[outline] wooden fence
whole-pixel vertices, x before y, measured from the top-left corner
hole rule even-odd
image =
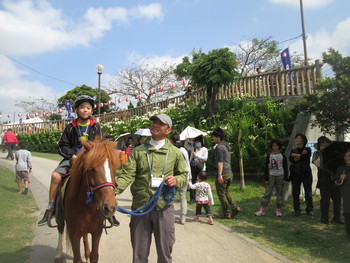
[[[217,95],[217,99],[225,99],[237,96],[249,95],[258,98],[266,96],[271,97],[292,97],[315,93],[314,85],[316,81],[322,79],[322,66],[320,61],[316,59],[315,64],[286,70],[280,69],[270,72],[262,73],[255,75],[247,76],[237,79],[236,83],[229,87],[225,87],[221,88]],[[103,123],[120,120],[127,120],[134,116],[142,116],[157,109],[165,109],[171,104],[177,106],[181,104],[190,102],[196,104],[203,100],[206,100],[206,91],[203,89],[167,99],[162,101],[149,104],[131,109],[127,109],[113,113],[101,114],[99,122]],[[39,123],[23,124],[2,124],[0,127],[0,132],[12,128],[13,132],[17,134],[28,134],[53,131],[62,131],[65,127],[67,123],[62,120],[60,121],[51,121]],[[98,116],[94,115],[95,121]]]

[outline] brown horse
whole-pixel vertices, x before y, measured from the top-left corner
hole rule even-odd
[[[83,237],[85,252],[85,258],[91,262],[98,262],[98,253],[99,243],[105,220],[112,217],[117,207],[117,200],[115,194],[115,171],[120,168],[121,164],[117,155],[116,146],[114,142],[96,140],[93,142],[82,142],[83,146],[83,150],[79,153],[77,158],[73,161],[70,173],[70,178],[66,187],[63,203],[63,223],[58,223],[59,240],[56,257],[57,258],[62,256],[62,235],[66,224],[67,235],[72,247],[74,258],[74,263],[79,263],[83,262],[81,257],[80,246],[81,237]],[[88,238],[88,233],[90,233],[92,238],[92,248],[90,252]],[[87,195],[92,198],[89,203],[87,200]]]

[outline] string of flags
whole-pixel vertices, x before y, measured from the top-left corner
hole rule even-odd
[[[36,113],[32,113],[34,114],[27,113],[25,114],[26,118],[37,117],[40,115],[43,116],[51,115],[55,113],[61,114],[63,111],[62,109],[58,109],[57,112],[53,111],[45,112],[40,113],[42,114]],[[170,89],[174,89],[176,84],[172,83],[168,85]],[[160,92],[163,92],[165,90],[165,86],[161,86],[158,88]],[[151,88],[149,91],[150,96],[151,95],[155,93],[157,91]],[[136,97],[137,100],[141,100],[143,95],[139,94]],[[181,81],[183,87],[186,86],[186,81],[184,80]],[[113,101],[109,100],[107,101],[107,105],[111,105]],[[17,115],[20,119],[23,115],[22,113],[18,113]],[[124,101],[120,98],[118,98],[117,102],[120,103]],[[126,102],[129,102],[131,98],[127,97],[125,99]],[[104,105],[105,104],[101,102],[99,107],[103,107]],[[11,118],[11,114],[7,114],[8,119],[9,118]],[[97,105],[95,103],[94,108],[95,109],[97,109]],[[0,117],[1,119],[1,115],[0,113]]]

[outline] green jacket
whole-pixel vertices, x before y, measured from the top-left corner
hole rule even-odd
[[[187,180],[187,170],[183,156],[179,149],[172,145],[167,138],[164,146],[157,150],[148,142],[135,148],[132,152],[122,170],[121,175],[117,177],[117,182],[118,186],[116,190],[116,194],[120,194],[132,183],[131,188],[131,192],[133,196],[132,207],[133,210],[140,208],[146,204],[154,194],[157,188],[151,188],[151,178],[149,166],[147,159],[146,148],[148,145],[148,150],[151,167],[153,173],[153,177],[162,177],[162,172],[165,166],[165,172],[164,179],[168,176],[174,175],[177,180],[177,188],[180,188],[184,186]],[[164,208],[168,202],[164,200],[162,193],[156,206],[158,210]],[[168,151],[167,163],[165,164],[167,154]]]

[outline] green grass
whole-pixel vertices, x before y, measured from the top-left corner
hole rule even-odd
[[[0,226],[0,262],[13,262],[20,263],[28,261],[31,249],[30,246],[35,233],[36,219],[34,212],[37,211],[37,207],[31,192],[29,191],[28,195],[22,195],[18,194],[18,187],[15,181],[15,175],[12,171],[0,166]]]
[[[32,156],[44,158],[53,160],[60,161],[64,158],[58,154],[50,153],[35,152],[31,152]]]
[[[350,241],[346,239],[345,225],[331,225],[327,226],[320,223],[319,196],[314,196],[314,207],[315,217],[310,217],[303,213],[301,217],[295,217],[294,214],[292,200],[286,201],[282,210],[284,216],[280,217],[275,217],[275,197],[272,197],[268,207],[267,207],[265,216],[258,217],[253,214],[260,206],[260,199],[264,192],[264,188],[262,184],[254,182],[246,182],[246,191],[240,191],[239,182],[237,179],[230,188],[233,197],[241,209],[237,219],[227,220],[213,219],[238,232],[256,241],[296,262],[349,262],[350,254]],[[213,175],[207,180],[211,185],[215,203],[212,207],[212,214],[220,214],[221,210],[220,203],[217,197]],[[301,207],[305,209],[305,203],[301,200]],[[196,205],[190,205],[189,207],[194,210]],[[330,217],[331,219],[332,206],[330,209]]]

